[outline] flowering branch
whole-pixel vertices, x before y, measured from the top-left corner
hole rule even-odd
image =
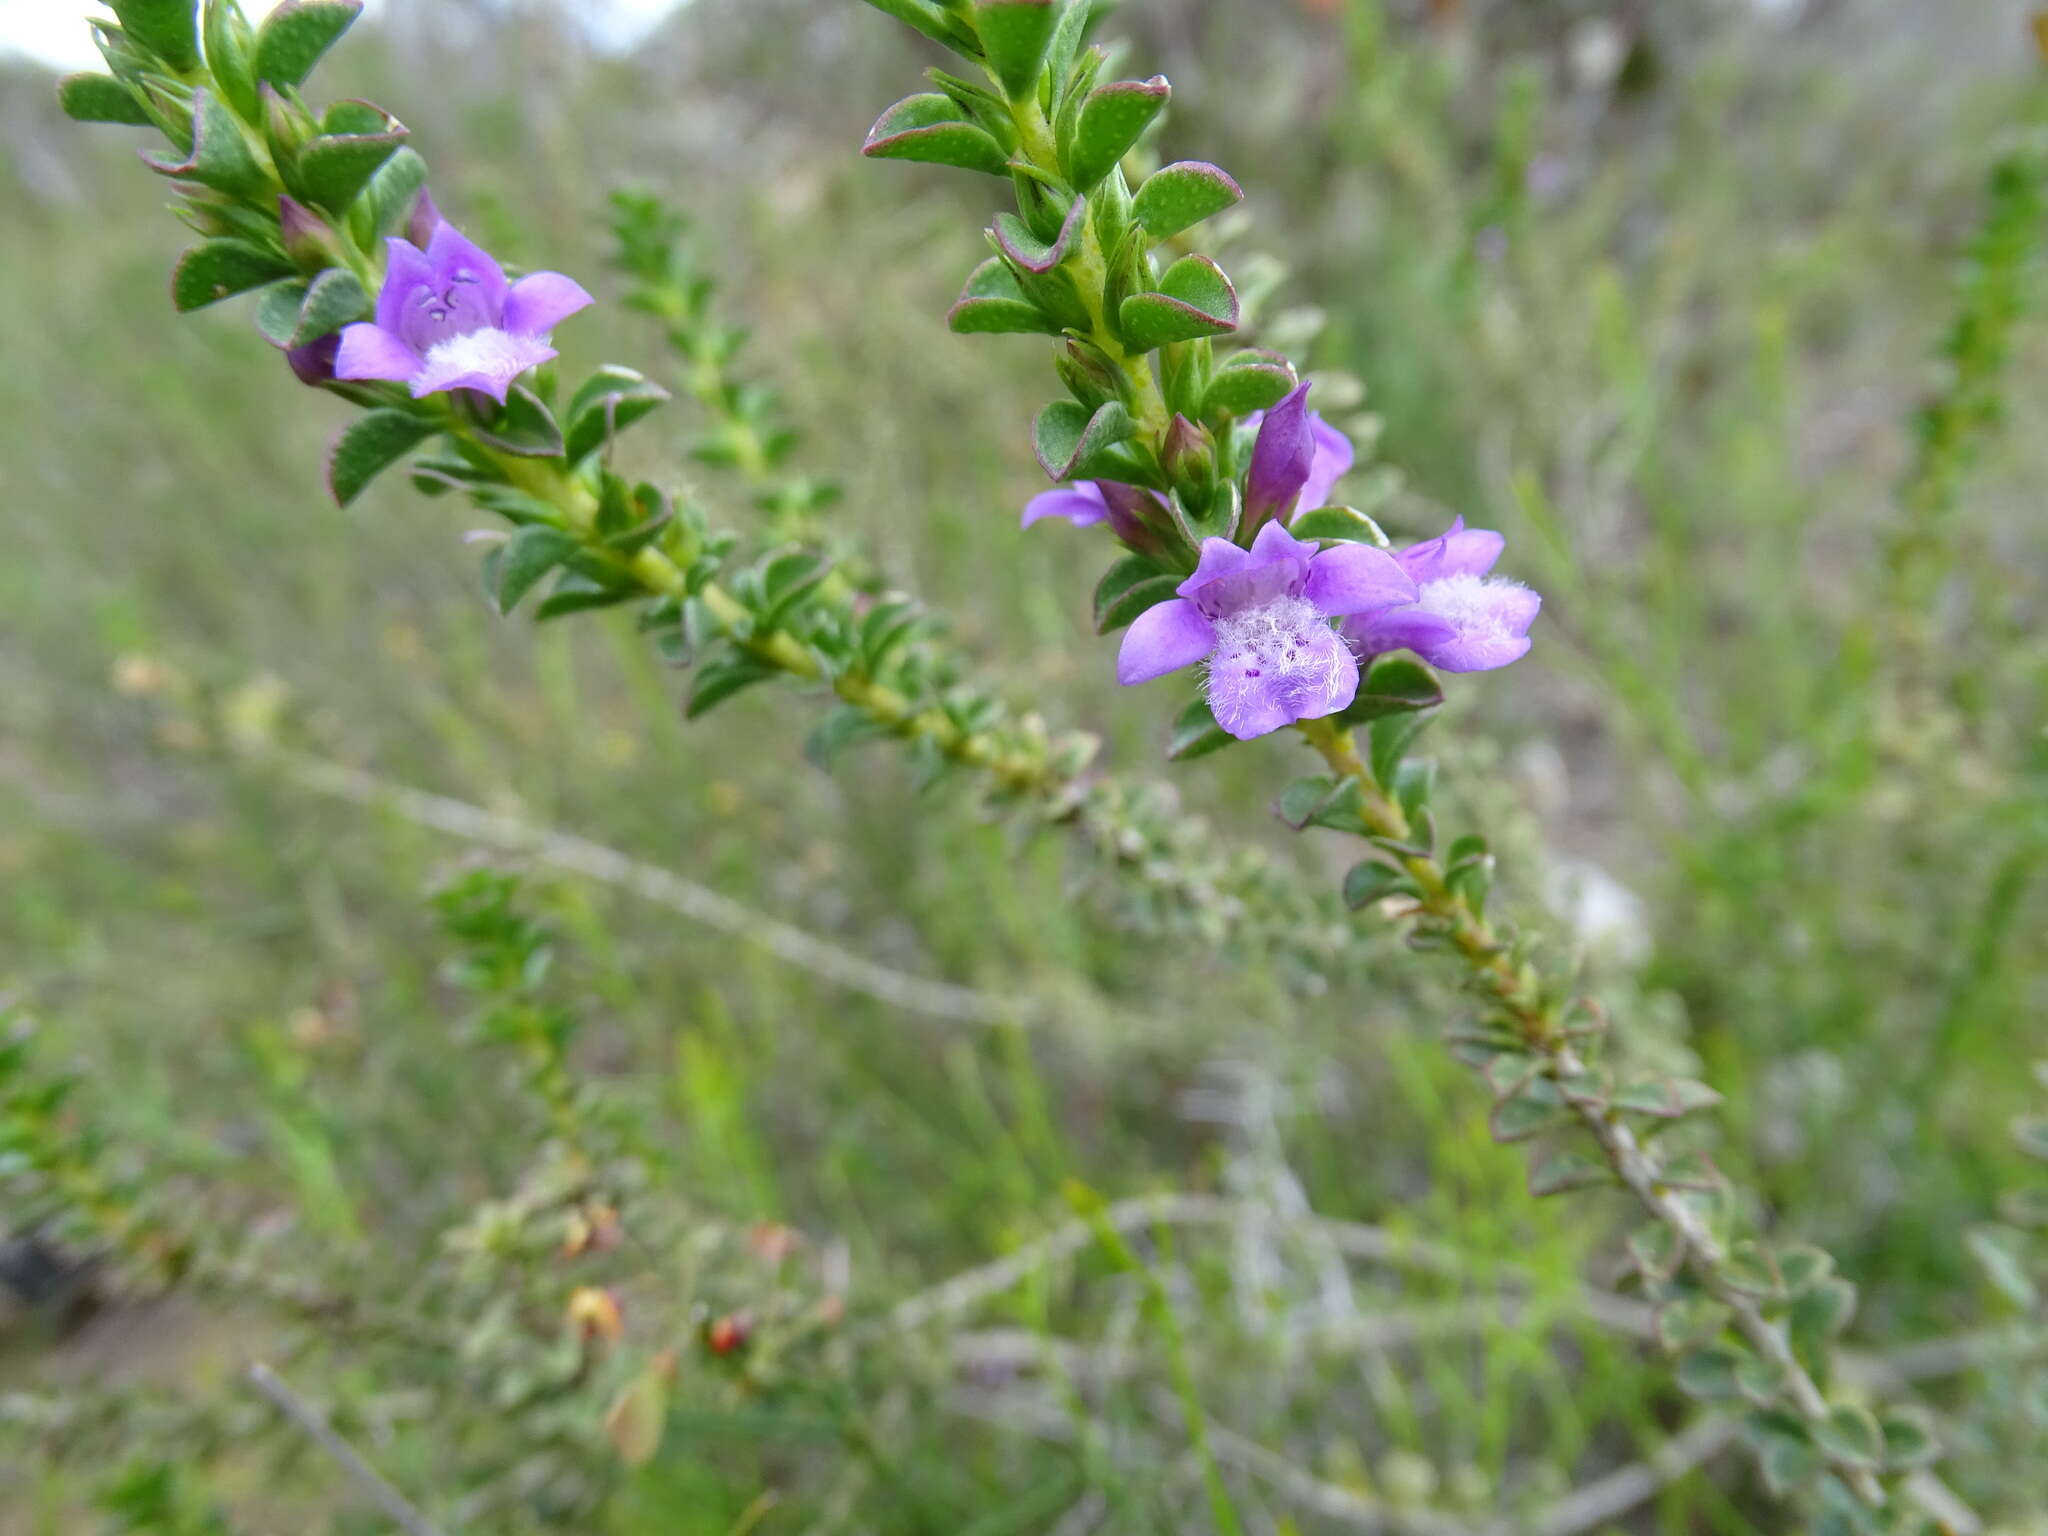
[[[1099,630],[1124,629],[1118,680],[1135,685],[1198,665],[1205,685],[1178,728],[1206,751],[1295,726],[1330,770],[1288,786],[1279,800],[1282,819],[1366,838],[1374,852],[1346,878],[1346,900],[1403,922],[1415,947],[1448,953],[1481,1004],[1479,1022],[1452,1034],[1454,1049],[1489,1078],[1498,1140],[1544,1140],[1529,1183],[1537,1196],[1598,1184],[1624,1188],[1652,1223],[1629,1244],[1683,1385],[1699,1397],[1747,1406],[1743,1428],[1773,1489],[1814,1493],[1825,1529],[1875,1531],[1903,1477],[1934,1455],[1926,1423],[1909,1411],[1877,1416],[1824,1390],[1832,1343],[1854,1312],[1855,1292],[1820,1251],[1734,1237],[1731,1190],[1712,1162],[1663,1130],[1717,1098],[1700,1083],[1625,1077],[1595,1053],[1605,1026],[1596,1008],[1543,976],[1529,942],[1496,928],[1484,915],[1495,864],[1484,838],[1458,837],[1442,853],[1431,803],[1434,767],[1410,752],[1442,694],[1432,671],[1490,671],[1524,656],[1541,600],[1490,572],[1503,551],[1500,535],[1463,527],[1397,554],[1369,517],[1327,501],[1351,461],[1350,444],[1307,410],[1307,387],[1285,357],[1247,350],[1219,360],[1213,348],[1238,328],[1237,294],[1219,266],[1196,254],[1163,259],[1160,248],[1243,196],[1220,168],[1186,161],[1156,170],[1132,191],[1123,171],[1171,96],[1164,78],[1100,84],[1106,54],[1083,43],[1094,7],[1060,0],[869,0],[969,59],[984,79],[929,73],[938,93],[911,97],[886,111],[866,141],[869,156],[929,161],[1009,178],[1018,199],[987,231],[995,254],[974,273],[950,318],[953,330],[1053,335],[1058,375],[1072,397],[1041,412],[1034,433],[1042,468],[1071,487],[1036,499],[1024,516],[1107,526],[1127,550],[1096,592]]]

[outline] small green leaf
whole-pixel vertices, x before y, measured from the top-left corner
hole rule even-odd
[[[1132,218],[1156,242],[1168,239],[1243,201],[1244,194],[1238,183],[1219,167],[1203,162],[1185,161],[1166,166],[1149,177],[1134,196]]]
[[[374,245],[389,235],[401,233],[420,197],[428,175],[424,160],[408,147],[401,147],[373,176],[350,210],[348,222],[352,233],[363,245]]]
[[[1813,1363],[1825,1357],[1828,1347],[1849,1325],[1857,1308],[1857,1289],[1851,1282],[1835,1277],[1818,1283],[1793,1300],[1786,1314],[1795,1349],[1802,1359]]]
[[[563,434],[553,414],[542,400],[525,386],[516,384],[510,388],[505,403],[494,419],[476,429],[476,435],[481,441],[504,452],[527,458],[555,458],[564,452]]]
[[[1795,1297],[1827,1279],[1834,1273],[1834,1259],[1826,1251],[1812,1245],[1794,1244],[1780,1247],[1776,1254],[1776,1260],[1786,1291]]]
[[[96,73],[78,73],[65,76],[58,84],[59,104],[68,117],[77,122],[149,127],[153,121],[128,88],[112,76]]]
[[[1443,688],[1435,673],[1420,661],[1405,656],[1388,656],[1375,662],[1361,681],[1359,691],[1340,719],[1349,724],[1365,724],[1387,717],[1431,711],[1443,702]]]
[[[177,264],[172,281],[172,297],[177,311],[189,312],[288,277],[294,269],[278,254],[241,241],[223,239],[208,241],[187,251]]]
[[[1681,1389],[1696,1398],[1707,1401],[1724,1401],[1742,1396],[1737,1373],[1743,1361],[1751,1356],[1733,1345],[1716,1343],[1688,1351],[1677,1362],[1675,1374]]]
[[[1347,874],[1343,888],[1343,899],[1350,910],[1359,910],[1392,896],[1413,896],[1419,894],[1419,889],[1405,873],[1379,861],[1367,860],[1354,865]]]
[[[1012,100],[1021,101],[1034,94],[1059,10],[1056,0],[975,0],[976,27],[989,65]]]
[[[537,524],[520,528],[495,553],[488,572],[494,601],[500,613],[508,616],[545,576],[582,551],[583,542],[574,535],[557,527]]]
[[[1068,178],[1077,191],[1085,195],[1111,174],[1167,104],[1172,88],[1162,75],[1146,81],[1117,82],[1094,91],[1080,108],[1067,156]]]
[[[1754,1240],[1745,1239],[1732,1245],[1727,1254],[1723,1266],[1723,1277],[1731,1288],[1753,1297],[1768,1298],[1780,1295],[1784,1287],[1771,1250]]]
[[[1061,264],[1074,249],[1088,206],[1085,199],[1076,198],[1071,205],[1056,238],[1050,242],[1040,241],[1017,215],[1001,211],[995,216],[991,233],[1003,255],[1016,265],[1033,274],[1046,274]]]
[[[699,670],[686,713],[687,718],[696,720],[745,689],[779,675],[774,669],[746,659],[736,659],[709,664]]]
[[[179,74],[193,69],[200,63],[199,40],[195,0],[106,0],[129,38],[154,54]]]
[[[314,279],[302,304],[290,346],[298,348],[335,333],[347,325],[367,317],[371,309],[371,302],[355,276],[344,269],[330,268]]]
[[[1673,1154],[1660,1165],[1657,1176],[1660,1183],[1671,1189],[1710,1193],[1726,1188],[1726,1179],[1706,1153],[1691,1151]]]
[[[1327,774],[1300,777],[1290,782],[1281,793],[1275,807],[1279,819],[1296,830],[1303,830],[1317,819],[1349,781],[1341,781]]]
[[[970,52],[969,41],[944,10],[930,0],[865,0],[875,9],[914,28],[928,37],[958,52]]]
[[[327,478],[330,490],[339,505],[348,507],[376,477],[438,431],[434,423],[400,410],[374,410],[359,418],[338,436],[329,455]]]
[[[1635,1230],[1627,1238],[1628,1251],[1640,1274],[1647,1280],[1662,1281],[1674,1274],[1682,1261],[1685,1251],[1682,1241],[1672,1228],[1658,1223]]]
[[[1775,1439],[1766,1446],[1760,1456],[1760,1465],[1767,1485],[1775,1495],[1782,1496],[1797,1490],[1812,1480],[1820,1468],[1819,1455],[1813,1446],[1784,1439]]]
[[[1724,1331],[1731,1315],[1727,1307],[1707,1296],[1694,1294],[1684,1294],[1665,1301],[1657,1309],[1655,1322],[1659,1340],[1668,1351],[1676,1353],[1714,1341]]]
[[[608,445],[618,435],[670,399],[668,391],[636,371],[616,365],[606,365],[598,369],[574,394],[567,412],[568,426],[565,436],[565,454],[572,463],[579,463]]]
[[[1034,445],[1037,459],[1049,478],[1056,482],[1083,477],[1092,460],[1135,435],[1136,429],[1122,403],[1111,400],[1092,414],[1076,401],[1059,401],[1045,407],[1034,423]]]
[[[361,0],[288,0],[264,20],[257,35],[256,70],[259,79],[283,90],[302,86],[322,57],[354,23],[362,10]]]
[[[958,334],[1034,334],[1059,335],[1062,329],[1058,321],[1045,313],[1025,292],[1008,265],[1001,257],[991,257],[975,270],[948,316],[949,329]]]
[[[1094,591],[1093,606],[1098,634],[1108,634],[1128,623],[1136,614],[1122,620],[1122,624],[1106,624],[1105,619],[1127,595],[1145,584],[1168,578],[1176,586],[1181,578],[1171,577],[1147,556],[1131,554],[1121,558],[1104,574]]]
[[[377,174],[401,147],[409,131],[388,116],[384,131],[324,135],[311,141],[299,154],[287,177],[293,192],[304,201],[338,216],[346,215]]]
[[[1237,418],[1273,408],[1299,385],[1299,378],[1292,364],[1280,354],[1254,350],[1239,352],[1224,363],[1209,382],[1200,407],[1205,419]]]
[[[1369,727],[1371,769],[1375,779],[1383,786],[1393,785],[1410,748],[1430,718],[1426,711],[1403,711],[1384,715],[1372,721]]]
[[[1160,280],[1159,291],[1134,294],[1124,300],[1118,314],[1127,345],[1139,351],[1147,351],[1168,344],[1227,334],[1236,329],[1240,318],[1239,300],[1228,278],[1214,262],[1200,255],[1190,255],[1175,263]]]
[[[1169,745],[1168,758],[1175,761],[1191,761],[1232,745],[1235,739],[1217,724],[1206,698],[1196,697],[1176,719]]]
[[[1581,1189],[1615,1183],[1615,1175],[1604,1164],[1577,1151],[1559,1150],[1534,1163],[1528,1177],[1528,1191],[1533,1198],[1544,1198]]]
[[[1361,543],[1387,550],[1391,542],[1373,519],[1349,507],[1331,506],[1301,513],[1291,520],[1287,530],[1297,538],[1320,541]]]
[[[271,186],[267,172],[260,166],[230,109],[212,93],[202,88],[194,93],[193,104],[195,137],[190,155],[180,162],[147,153],[143,157],[153,170],[175,180],[192,182],[236,198],[255,198]]]
[[[1506,1144],[1527,1140],[1558,1128],[1570,1119],[1571,1111],[1559,1102],[1544,1102],[1540,1096],[1518,1093],[1495,1101],[1489,1115],[1489,1131],[1496,1142]],[[1546,1193],[1535,1189],[1531,1193]]]
[[[1813,1432],[1816,1444],[1823,1453],[1839,1464],[1873,1471],[1882,1464],[1884,1457],[1884,1438],[1877,1420],[1864,1408],[1850,1404],[1835,1404],[1824,1419],[1815,1424]]]
[[[789,614],[830,575],[833,567],[829,559],[810,550],[792,550],[773,557],[761,574],[762,605],[758,613],[758,629],[764,632],[780,628]]]
[[[1893,1470],[1904,1471],[1929,1466],[1941,1458],[1941,1449],[1931,1415],[1916,1405],[1888,1407],[1880,1416],[1879,1425],[1883,1438],[1886,1465]]]
[[[310,289],[308,281],[281,282],[263,291],[255,308],[255,323],[260,334],[273,345],[281,349],[288,348],[299,324],[299,317]]]
[[[978,125],[967,121],[958,105],[946,94],[930,93],[909,97],[888,109],[870,130],[862,153],[870,157],[940,164],[1002,176],[1008,174],[1009,160],[992,135]]]
[[[1174,599],[1182,578],[1172,575],[1162,575],[1141,582],[1105,603],[1098,603],[1096,613],[1098,633],[1106,635],[1126,627],[1154,606]]]

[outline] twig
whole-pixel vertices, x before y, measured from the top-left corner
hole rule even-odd
[[[1186,1227],[1264,1226],[1279,1234],[1312,1237],[1350,1258],[1390,1264],[1439,1275],[1462,1277],[1477,1267],[1474,1260],[1451,1249],[1365,1224],[1276,1212],[1250,1203],[1200,1195],[1173,1194],[1127,1200],[1110,1207],[1101,1218],[1119,1233],[1139,1233],[1155,1225]],[[894,1332],[911,1331],[1009,1290],[1040,1269],[1075,1256],[1097,1241],[1097,1226],[1077,1219],[998,1261],[963,1272],[896,1305],[882,1326]],[[1576,1296],[1577,1306],[1595,1321],[1636,1338],[1651,1337],[1654,1331],[1649,1307],[1610,1293],[1583,1287]],[[1504,1274],[1525,1279],[1523,1271],[1502,1265]]]
[[[299,1398],[271,1367],[260,1362],[249,1367],[248,1378],[257,1389],[339,1465],[349,1480],[378,1506],[408,1536],[441,1536],[440,1532],[333,1430],[323,1415]]]
[[[533,857],[557,868],[631,892],[711,928],[761,948],[785,962],[895,1008],[980,1026],[1051,1023],[1066,1011],[1060,1003],[1047,998],[1008,996],[909,975],[866,959],[670,871],[577,836],[543,828],[460,801],[387,782],[371,774],[311,755],[268,750],[253,754],[301,788],[356,805],[387,810],[401,819],[472,843]],[[1146,1021],[1120,1018],[1118,1022],[1144,1025]]]

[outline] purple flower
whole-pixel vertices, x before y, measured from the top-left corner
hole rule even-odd
[[[335,365],[340,343],[339,335],[330,334],[300,347],[286,350],[286,360],[296,377],[309,386],[320,386],[335,380]]]
[[[351,325],[343,332],[335,373],[343,380],[381,380],[408,383],[415,398],[456,389],[477,389],[503,403],[515,378],[559,355],[548,343],[553,326],[594,301],[572,278],[544,271],[509,284],[499,264],[445,221],[435,226],[425,250],[405,239],[388,240],[388,264],[374,322]]]
[[[1520,583],[1488,575],[1504,550],[1504,537],[1498,532],[1466,529],[1461,516],[1442,537],[1409,547],[1394,557],[1419,591],[1413,605],[1351,617],[1342,630],[1362,660],[1404,648],[1444,671],[1460,673],[1498,669],[1520,659],[1532,648],[1528,632],[1541,607],[1541,596]]]
[[[1299,511],[1313,511],[1326,505],[1338,481],[1354,466],[1355,451],[1349,438],[1307,408],[1308,384],[1303,384],[1272,410],[1246,416],[1245,424],[1258,430],[1246,490],[1246,518],[1253,527],[1272,519],[1286,523]]]
[[[1159,543],[1146,526],[1147,512],[1163,513],[1166,507],[1155,492],[1111,481],[1085,481],[1070,487],[1047,492],[1032,499],[1022,513],[1022,526],[1028,528],[1046,518],[1062,518],[1080,529],[1108,522],[1120,540],[1136,550],[1155,550]]]
[[[1300,720],[1321,718],[1345,709],[1355,697],[1359,678],[1357,662],[1328,620],[1414,603],[1417,586],[1389,554],[1366,544],[1341,544],[1326,550],[1292,537],[1276,522],[1262,527],[1250,551],[1221,538],[1205,539],[1196,573],[1176,589],[1179,597],[1149,609],[1130,626],[1118,660],[1118,681],[1129,687],[1207,660],[1207,697],[1219,726],[1240,739],[1253,739]]]

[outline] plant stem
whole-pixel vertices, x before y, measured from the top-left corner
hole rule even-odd
[[[1702,1218],[1665,1183],[1631,1127],[1610,1109],[1566,1095],[1566,1101],[1599,1148],[1604,1161],[1648,1216],[1671,1230],[1679,1241],[1686,1269],[1730,1314],[1735,1327],[1762,1358],[1778,1370],[1788,1404],[1810,1425],[1829,1417],[1826,1396],[1797,1357],[1784,1330],[1765,1317],[1754,1298],[1730,1282],[1727,1251]],[[1454,890],[1434,855],[1410,852],[1399,862],[1420,891],[1419,912],[1433,920],[1461,959],[1471,979],[1513,1025],[1526,1048],[1545,1062],[1550,1075],[1563,1082],[1583,1076],[1587,1070],[1565,1025],[1565,1003],[1544,988],[1531,967],[1513,961],[1508,947],[1466,897]],[[1374,835],[1405,843],[1413,835],[1407,817],[1358,752],[1351,731],[1327,719],[1304,723],[1298,728],[1335,774],[1358,785],[1363,816]],[[1886,1493],[1871,1471],[1830,1458],[1831,1466],[1861,1500],[1874,1508],[1886,1505]]]

